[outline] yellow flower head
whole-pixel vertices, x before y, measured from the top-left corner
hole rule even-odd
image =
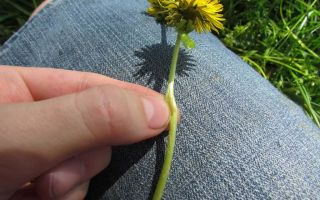
[[[225,20],[220,12],[223,10],[223,6],[219,0],[148,0],[151,4],[150,8],[147,9],[147,13],[154,17],[159,21],[163,22],[169,26],[177,27],[182,21],[192,22],[191,23],[195,30],[200,33],[203,32],[207,32],[212,30],[218,33],[218,29],[223,29],[223,25],[221,22]]]

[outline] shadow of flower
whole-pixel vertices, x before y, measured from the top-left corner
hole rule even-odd
[[[134,75],[135,78],[140,79],[147,79],[147,85],[152,85],[153,84],[152,88],[159,92],[168,79],[170,65],[174,46],[167,44],[166,33],[166,28],[161,25],[161,43],[143,47],[139,51],[135,51],[134,54],[137,57],[142,61],[136,65],[139,69]],[[192,56],[193,55],[188,54],[188,51],[182,48],[179,53],[176,71],[177,76],[188,76],[188,71],[194,70],[194,66],[196,66],[195,61]]]

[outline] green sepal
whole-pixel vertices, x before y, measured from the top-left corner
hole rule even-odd
[[[190,20],[181,19],[181,20],[176,26],[177,33],[178,32],[183,33],[187,33],[187,34],[193,31],[194,29],[194,27],[192,21]]]
[[[188,34],[184,33],[182,33],[181,37],[181,41],[182,41],[184,46],[189,49],[195,48],[196,44],[194,40],[190,38],[190,36]]]
[[[194,30],[194,26],[191,20],[188,20],[188,21],[185,28],[185,33],[189,33],[193,31]]]

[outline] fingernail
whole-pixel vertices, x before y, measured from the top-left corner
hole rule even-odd
[[[162,128],[168,124],[169,118],[169,109],[166,102],[163,100],[158,98],[147,96],[149,97],[142,97],[142,100],[144,109],[148,122],[148,124],[149,128],[156,129]]]

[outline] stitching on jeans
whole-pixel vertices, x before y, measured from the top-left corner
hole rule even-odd
[[[40,11],[29,20],[16,32],[1,46],[0,47],[0,56],[2,56],[5,52],[7,50],[11,47],[11,44],[15,42],[19,37],[21,32],[23,31],[31,25],[34,19],[38,18],[49,9],[53,7],[55,2],[60,0],[51,0],[48,4],[43,7]]]

